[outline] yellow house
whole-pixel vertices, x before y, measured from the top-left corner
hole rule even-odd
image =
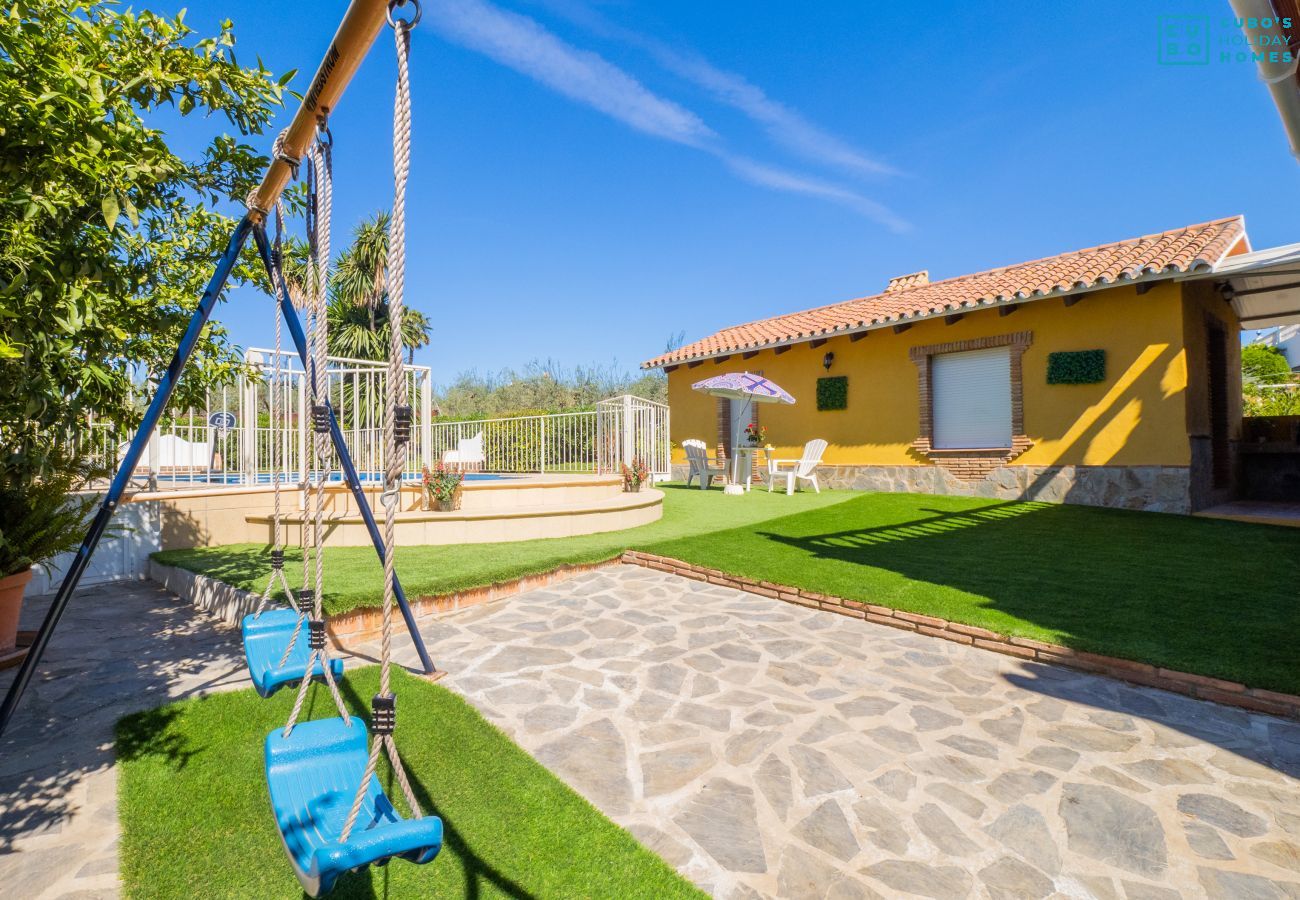
[[[1186,513],[1232,497],[1236,446],[1241,430],[1240,321],[1210,275],[1227,257],[1250,252],[1242,217],[1233,217],[940,281],[930,281],[925,271],[895,278],[878,294],[728,328],[643,363],[667,372],[673,444],[695,437],[728,453],[750,421],[760,422],[776,457],[797,457],[809,438],[828,440],[821,479],[834,487],[1050,500]],[[796,396],[795,406],[751,405],[705,395],[691,389],[701,379],[731,371],[759,372]],[[674,469],[685,476],[684,456],[675,448]]]

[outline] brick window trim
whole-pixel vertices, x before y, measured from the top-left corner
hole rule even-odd
[[[963,480],[980,480],[996,468],[1011,461],[1033,446],[1024,429],[1022,356],[1033,340],[1032,330],[1007,334],[927,345],[909,347],[909,357],[918,369],[919,436],[911,445],[913,449],[936,465],[941,466]],[[1012,446],[1005,448],[955,449],[933,447],[933,416],[931,370],[933,357],[943,354],[1007,347],[1010,352]]]

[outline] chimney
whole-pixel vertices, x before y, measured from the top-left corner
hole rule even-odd
[[[892,278],[889,282],[885,292],[887,294],[915,287],[929,284],[928,269],[917,272]]]

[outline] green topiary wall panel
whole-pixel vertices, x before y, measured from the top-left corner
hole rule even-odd
[[[1103,382],[1105,378],[1105,351],[1101,349],[1094,350],[1053,352],[1048,354],[1047,384],[1086,384]]]
[[[847,408],[847,376],[819,377],[816,387],[816,398],[818,411],[843,410]]]

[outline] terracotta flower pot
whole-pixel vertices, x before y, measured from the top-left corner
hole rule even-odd
[[[0,656],[12,652],[16,647],[19,618],[25,589],[32,576],[32,569],[26,570],[0,579]]]
[[[434,499],[434,506],[437,511],[455,511],[461,509],[461,493],[458,489],[450,499]]]

